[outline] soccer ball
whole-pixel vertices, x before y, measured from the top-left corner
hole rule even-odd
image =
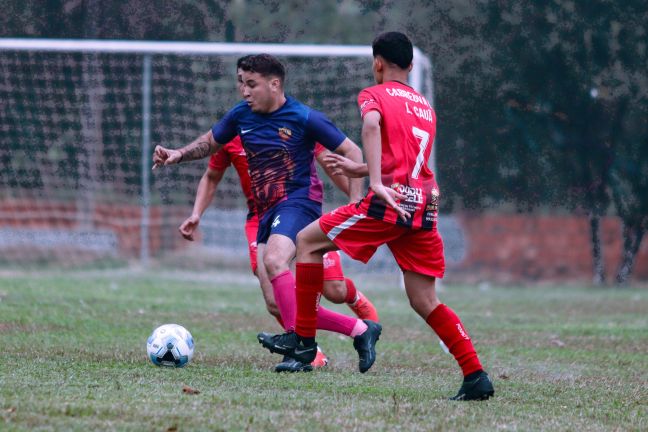
[[[191,361],[194,350],[194,341],[190,332],[180,325],[174,324],[165,324],[156,328],[147,340],[147,351],[150,361],[157,366],[176,367],[183,367]]]

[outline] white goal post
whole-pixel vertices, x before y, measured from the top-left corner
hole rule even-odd
[[[245,54],[270,53],[280,58],[287,66],[286,92],[329,115],[352,139],[359,143],[359,120],[355,99],[359,90],[371,84],[371,46],[135,41],[110,40],[0,39],[0,159],[4,168],[0,176],[0,251],[20,262],[35,257],[46,261],[50,252],[65,253],[81,250],[79,262],[88,261],[106,252],[120,259],[138,258],[145,266],[151,257],[182,245],[175,228],[190,211],[197,183],[206,164],[183,164],[181,169],[150,176],[152,144],[160,142],[172,147],[182,146],[203,132],[237,100],[234,75],[235,59]],[[416,47],[410,84],[433,104],[432,62]],[[244,203],[236,179],[229,177],[219,189],[216,201],[220,209],[236,209],[244,215]],[[211,228],[220,228],[226,223],[242,227],[242,218],[215,216]],[[343,198],[327,188],[326,201],[338,204]],[[211,241],[222,245],[222,234],[217,232]],[[207,219],[200,226],[208,232],[211,225]]]

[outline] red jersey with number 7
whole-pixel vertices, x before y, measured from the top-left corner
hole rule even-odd
[[[382,84],[366,88],[359,93],[358,100],[362,118],[367,113],[374,110],[381,114],[381,130],[382,152],[381,163],[382,183],[406,196],[405,200],[397,200],[398,205],[412,215],[405,223],[392,208],[370,190],[360,204],[366,207],[367,215],[373,218],[415,229],[436,229],[436,224],[438,212],[439,190],[433,173],[428,166],[436,131],[436,114],[426,99],[410,87],[397,81],[390,81]]]

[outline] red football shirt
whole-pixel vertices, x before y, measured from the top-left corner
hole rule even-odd
[[[382,149],[381,168],[383,184],[396,190],[408,198],[397,203],[413,216],[404,223],[395,211],[370,191],[363,201],[368,207],[367,213],[370,217],[413,228],[435,229],[438,212],[439,191],[433,173],[428,167],[428,162],[431,152],[436,130],[436,113],[424,97],[407,85],[394,81],[388,82],[361,90],[358,101],[362,117],[369,111],[376,110],[381,114],[381,133]]]
[[[215,170],[224,171],[232,164],[237,172],[239,177],[242,190],[246,198],[248,207],[250,214],[256,213],[251,187],[251,182],[248,167],[248,163],[245,151],[242,145],[240,137],[236,136],[233,140],[223,146],[219,151],[212,155],[209,161],[209,167]]]
[[[315,143],[314,154],[316,157],[326,150],[326,148],[322,145],[319,143]]]

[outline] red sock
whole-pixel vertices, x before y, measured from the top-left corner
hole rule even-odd
[[[462,370],[464,376],[483,369],[472,343],[459,318],[452,309],[443,304],[439,304],[429,315],[426,320],[429,326],[433,329],[448,348],[455,358]]]
[[[323,289],[323,264],[319,263],[296,263],[296,293],[297,307],[296,326],[295,330],[298,335],[304,337],[315,337],[317,325],[317,312],[319,304],[319,300]]]
[[[346,296],[344,301],[349,304],[353,302],[356,298],[357,292],[354,282],[350,279],[345,277],[345,283],[347,291]]]

